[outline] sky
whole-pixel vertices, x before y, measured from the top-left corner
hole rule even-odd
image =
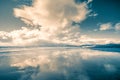
[[[47,0],[43,1],[39,0],[0,0],[0,30],[1,32],[0,36],[1,40],[0,41],[5,43],[10,41],[14,42],[13,39],[15,40],[13,33],[18,34],[20,39],[21,37],[25,31],[26,35],[30,34],[29,35],[29,39],[30,43],[35,42],[33,41],[37,42],[41,41],[47,43],[51,42],[54,43],[63,43],[80,42],[77,40],[81,40],[83,43],[86,39],[86,35],[87,36],[89,43],[91,40],[94,41],[97,39],[113,39],[118,41],[119,43],[120,37],[120,11],[120,0],[69,0],[63,1],[57,0],[53,2],[51,0]],[[46,26],[42,29],[40,27],[41,31],[37,30],[38,26]],[[42,37],[42,41],[40,38],[39,39],[39,41],[35,41],[39,38],[32,37],[34,36],[38,37]],[[21,39],[16,41],[22,43],[23,37],[21,41]],[[55,40],[52,41],[47,38],[52,38],[56,40],[54,41]],[[33,30],[29,29],[32,25],[34,28]],[[27,41],[25,36],[24,42]],[[40,36],[41,35],[45,35],[44,36]],[[35,36],[38,35],[40,35],[39,36]],[[80,36],[80,38],[77,37]],[[73,27],[68,27],[71,26]],[[28,36],[27,37],[28,40]]]

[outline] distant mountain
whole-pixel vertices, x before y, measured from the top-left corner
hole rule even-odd
[[[92,47],[90,47],[90,49],[95,50],[103,51],[110,52],[120,52],[120,44],[106,44],[102,45],[96,45]]]
[[[100,45],[96,45],[92,48],[120,48],[120,44],[116,44],[110,43],[112,44],[106,44]]]

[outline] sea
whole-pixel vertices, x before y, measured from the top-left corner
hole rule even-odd
[[[120,48],[113,49],[113,51],[112,52],[112,48],[101,49],[82,48],[80,47],[0,47],[0,80],[120,80],[120,51],[119,53]]]

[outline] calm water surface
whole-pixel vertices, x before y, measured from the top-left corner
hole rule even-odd
[[[108,52],[95,50],[78,48],[1,48],[0,51],[0,80],[120,80],[120,52]]]

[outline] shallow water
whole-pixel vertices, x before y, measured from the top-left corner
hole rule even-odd
[[[51,47],[45,48],[41,48],[37,47],[39,48],[1,48],[0,51],[0,80],[120,80],[120,52],[108,52],[93,50],[89,49],[75,48],[49,48]]]

